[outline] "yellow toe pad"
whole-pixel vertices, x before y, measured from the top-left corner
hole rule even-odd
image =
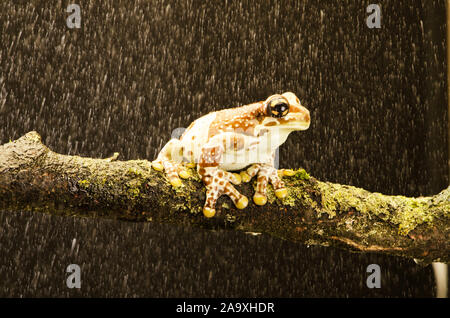
[[[286,197],[288,193],[286,188],[283,188],[275,190],[275,195],[280,199],[282,199]]]
[[[241,171],[240,174],[242,181],[242,182],[246,183],[250,181],[251,179],[250,175],[246,172],[245,171]]]
[[[295,171],[291,169],[285,169],[283,172],[284,175],[287,176],[293,176],[295,175]]]
[[[153,170],[154,168],[157,171],[163,171],[164,169],[163,165],[160,163],[152,163]]]
[[[204,207],[203,209],[203,213],[205,217],[210,218],[214,216],[216,212],[215,209],[207,207]]]
[[[190,176],[189,172],[185,170],[183,170],[178,173],[178,174],[181,178],[186,179],[188,179]]]
[[[181,179],[177,177],[175,177],[171,179],[170,182],[173,187],[179,187],[182,183]]]
[[[241,184],[241,176],[239,174],[235,173],[233,173],[234,179],[233,184],[237,185]]]
[[[244,209],[248,204],[248,200],[246,196],[242,196],[236,204],[236,207],[239,209]]]
[[[267,202],[267,197],[264,195],[259,193],[255,193],[254,197],[253,195],[253,200],[256,205],[260,205],[261,206],[266,204]]]

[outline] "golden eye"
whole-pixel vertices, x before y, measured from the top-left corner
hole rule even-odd
[[[278,98],[271,101],[270,100],[269,107],[269,112],[270,116],[277,118],[280,118],[286,116],[289,112],[289,105],[284,99]]]

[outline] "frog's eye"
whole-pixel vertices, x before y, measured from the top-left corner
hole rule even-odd
[[[278,98],[270,101],[268,105],[268,109],[269,113],[272,117],[279,118],[286,116],[289,112],[289,105],[286,100],[280,98],[279,100]]]

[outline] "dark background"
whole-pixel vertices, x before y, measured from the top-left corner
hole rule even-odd
[[[280,167],[302,167],[319,179],[359,186],[372,191],[412,196],[432,195],[449,185],[446,60],[445,1],[378,1],[382,10],[381,29],[369,29],[365,24],[367,1],[237,1],[217,2],[185,1],[76,1],[81,7],[82,29],[68,29],[66,7],[71,1],[1,1],[0,6],[0,144],[15,139],[33,129],[42,135],[44,143],[56,152],[104,158],[117,151],[122,159],[154,159],[175,128],[188,126],[193,120],[210,111],[259,101],[275,93],[294,91],[311,113],[312,122],[309,131],[292,134],[280,150]],[[329,248],[303,246],[268,237],[228,232],[210,232],[151,224],[127,223],[110,220],[75,219],[4,210],[0,215],[0,296],[73,296],[300,297],[404,296],[409,297],[434,296],[432,268],[418,266],[411,260],[371,254],[361,255]],[[82,289],[70,290],[65,287],[65,268],[73,262],[82,267]],[[380,264],[382,271],[382,289],[372,291],[366,287],[366,266],[372,263]]]

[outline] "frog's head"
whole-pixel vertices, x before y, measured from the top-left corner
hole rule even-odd
[[[290,131],[301,130],[305,130],[309,128],[310,124],[310,112],[305,107],[301,105],[297,96],[291,92],[286,92],[281,95],[277,94],[271,96],[264,101],[263,106],[265,110],[265,117],[262,124],[265,128],[269,129],[273,128],[278,129],[286,129]]]

